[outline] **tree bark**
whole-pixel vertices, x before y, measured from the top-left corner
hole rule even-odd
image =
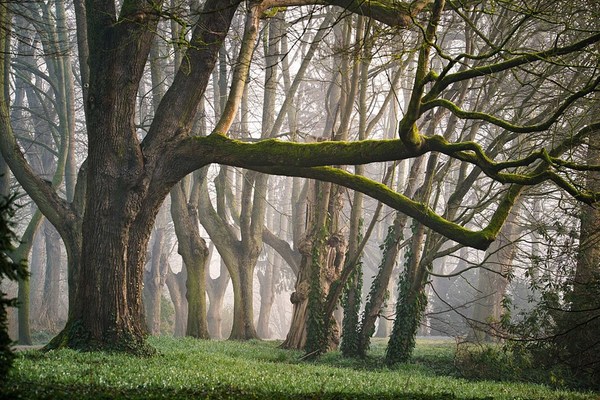
[[[216,278],[211,278],[208,268],[206,272],[207,280],[207,292],[209,299],[209,305],[207,315],[208,327],[211,337],[217,339],[221,339],[225,336],[222,330],[222,316],[225,292],[230,280],[230,276],[226,266],[223,261],[221,261],[220,268],[220,275]]]
[[[186,294],[188,306],[188,319],[186,332],[187,336],[205,339],[209,338],[207,318],[206,287],[206,276],[205,272],[209,258],[209,251],[205,241],[200,235],[198,224],[197,195],[192,195],[189,203],[183,188],[183,182],[175,186],[171,192],[171,211],[178,241],[178,251],[182,258],[187,273]]]

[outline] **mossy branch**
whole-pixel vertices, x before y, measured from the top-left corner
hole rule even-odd
[[[495,238],[514,203],[525,186],[535,185],[545,181],[551,181],[578,200],[591,204],[600,200],[600,193],[581,190],[558,173],[557,169],[570,167],[577,170],[600,169],[600,166],[586,166],[564,161],[558,158],[565,150],[582,143],[587,136],[600,129],[600,121],[585,127],[549,151],[542,149],[520,159],[497,162],[490,158],[478,143],[472,142],[450,143],[441,136],[423,137],[423,144],[417,149],[409,149],[399,140],[369,140],[354,142],[329,141],[313,143],[294,143],[270,139],[252,143],[239,141],[219,135],[191,138],[182,142],[175,155],[176,165],[181,168],[169,170],[184,174],[208,163],[217,163],[246,168],[266,173],[290,176],[300,176],[339,184],[366,194],[413,218],[450,239],[462,244],[484,250]],[[487,227],[480,231],[471,231],[434,213],[429,207],[400,194],[375,181],[324,165],[352,165],[397,160],[415,157],[431,151],[439,152],[456,159],[476,165],[489,177],[500,183],[513,184],[511,194],[500,203]],[[503,171],[522,167],[530,167],[537,164],[536,168],[522,173]]]
[[[411,217],[420,221],[425,225],[447,237],[462,244],[479,249],[486,249],[495,238],[497,231],[492,227],[479,231],[472,231],[457,224],[442,218],[426,205],[422,204],[394,191],[385,185],[362,176],[355,175],[337,168],[329,167],[297,168],[280,166],[274,167],[247,167],[265,173],[289,176],[300,176],[335,183],[362,192]]]
[[[191,137],[183,139],[173,153],[173,165],[169,170],[169,174],[177,174],[176,180],[207,164],[216,163],[241,167],[257,167],[280,166],[308,167],[328,165],[355,165],[407,159],[424,154],[428,148],[408,149],[399,139],[391,140],[368,140],[352,142],[340,141],[326,141],[311,143],[302,143],[288,142],[275,139],[269,139],[256,142],[246,142],[229,138],[222,135],[215,134],[204,137]]]
[[[426,29],[423,34],[423,42],[419,54],[411,96],[404,116],[399,124],[398,135],[406,145],[412,148],[417,148],[422,145],[422,136],[417,129],[416,122],[422,114],[421,107],[422,103],[421,100],[427,83],[435,78],[435,74],[430,69],[430,55],[436,32],[444,6],[444,0],[436,0],[433,8],[432,15]]]

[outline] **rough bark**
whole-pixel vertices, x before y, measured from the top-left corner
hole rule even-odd
[[[143,149],[138,144],[133,119],[137,88],[148,54],[156,22],[150,8],[121,9],[121,24],[112,24],[117,16],[109,9],[104,9],[102,3],[89,2],[87,11],[88,35],[90,50],[90,74],[89,97],[86,106],[86,119],[88,130],[88,153],[86,177],[87,197],[82,227],[81,258],[77,264],[75,301],[71,302],[69,320],[65,329],[53,342],[53,347],[65,345],[86,349],[109,348],[146,353],[148,349],[144,342],[145,331],[141,298],[142,274],[146,249],[154,219],[171,186],[180,178],[171,176],[172,170],[162,170],[164,163],[174,162],[164,157],[164,135],[174,134],[172,127],[191,124],[192,116],[180,102],[174,101],[170,93],[177,92],[190,79],[202,87],[209,75],[204,68],[197,68],[192,74],[179,75],[165,96],[171,100],[160,104],[178,109],[182,113],[174,114],[159,107],[152,128],[146,137]],[[223,7],[225,2],[213,1],[205,4],[206,13],[201,19],[201,27],[193,38],[206,44],[190,51],[197,65],[214,65],[215,57],[236,7]],[[186,101],[194,110],[199,100],[186,97]],[[155,147],[160,142],[160,158]],[[181,120],[182,124],[173,123],[174,119]],[[90,304],[94,306],[94,313],[89,310]],[[104,293],[114,294],[105,299]],[[113,277],[109,280],[103,278],[108,275]],[[161,140],[155,132],[161,132]]]

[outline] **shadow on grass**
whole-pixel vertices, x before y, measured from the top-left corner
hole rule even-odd
[[[450,393],[425,394],[413,393],[405,393],[400,390],[395,393],[383,393],[379,395],[354,393],[319,392],[298,394],[294,393],[264,391],[258,388],[254,391],[246,391],[231,387],[224,387],[206,388],[202,387],[177,390],[173,389],[148,386],[144,387],[127,389],[114,389],[96,385],[75,384],[71,385],[57,384],[40,384],[36,382],[22,382],[8,381],[8,386],[4,390],[0,389],[0,399],[75,399],[79,400],[94,399],[180,399],[281,399],[298,400],[319,399],[330,400],[374,398],[385,400],[397,399],[418,400],[461,400],[476,399],[471,397],[458,397]]]

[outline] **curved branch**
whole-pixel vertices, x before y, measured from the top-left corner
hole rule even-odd
[[[530,63],[575,52],[583,49],[595,43],[600,42],[600,32],[567,46],[561,47],[556,47],[542,51],[529,53],[518,56],[505,61],[498,62],[493,64],[476,67],[466,70],[450,74],[439,80],[435,83],[429,92],[423,99],[424,102],[430,101],[438,96],[444,88],[455,82],[471,79],[478,77],[489,75]]]
[[[424,10],[433,1],[431,0],[395,1],[336,0],[265,0],[261,2],[260,7],[264,10],[275,7],[284,7],[310,5],[330,5],[340,7],[347,11],[371,18],[391,27],[407,28],[413,24],[414,17]]]
[[[286,240],[282,239],[265,227],[262,232],[262,239],[264,243],[268,245],[276,251],[286,262],[295,274],[297,275],[299,271],[300,260],[301,258],[300,253],[293,250],[289,243]]]
[[[289,176],[300,176],[335,183],[361,192],[419,221],[430,228],[459,243],[475,248],[484,250],[493,242],[499,230],[496,226],[497,220],[481,231],[473,231],[442,218],[426,205],[417,202],[401,194],[394,191],[385,185],[362,176],[355,175],[337,168],[327,167],[300,168],[286,167],[270,167],[242,166],[265,173]],[[503,216],[499,213],[498,219]]]
[[[150,128],[142,143],[145,156],[149,160],[163,156],[165,142],[177,135],[187,136],[192,124],[200,102],[208,83],[216,62],[218,53],[226,36],[240,0],[207,0],[204,4],[193,32],[189,47],[183,57],[183,62],[177,72],[171,85],[161,100]]]
[[[26,160],[19,146],[16,141],[9,122],[8,111],[5,105],[5,102],[1,102],[0,111],[0,152],[9,166],[15,177],[27,193],[33,200],[42,212],[54,226],[58,228],[64,224],[64,222],[69,220],[74,221],[76,217],[72,211],[68,203],[58,196],[51,185],[47,183],[35,174]]]
[[[590,133],[600,130],[600,122],[595,122],[584,127],[574,135],[569,137],[557,146],[549,151],[544,148],[520,159],[496,162],[489,158],[480,145],[474,142],[468,142],[450,143],[440,136],[427,137],[429,151],[437,151],[459,160],[471,163],[477,166],[489,177],[501,183],[510,183],[524,185],[533,185],[549,179],[568,192],[577,199],[588,203],[597,201],[597,194],[581,192],[548,167],[565,168],[576,170],[594,170],[599,167],[595,165],[587,166],[565,161],[558,158],[565,150],[581,143]],[[537,161],[543,161],[542,169],[537,169],[532,173],[516,174],[499,172],[509,168],[525,167],[530,166]]]
[[[455,115],[461,118],[466,119],[482,120],[505,129],[512,132],[519,133],[526,133],[539,132],[547,129],[551,126],[564,114],[565,110],[577,100],[595,91],[600,83],[600,75],[592,82],[579,91],[566,98],[563,102],[547,120],[535,125],[523,126],[519,126],[489,114],[483,112],[469,111],[465,111],[451,101],[444,99],[436,99],[428,101],[422,104],[421,109],[421,114],[435,107],[443,107],[450,111]]]

